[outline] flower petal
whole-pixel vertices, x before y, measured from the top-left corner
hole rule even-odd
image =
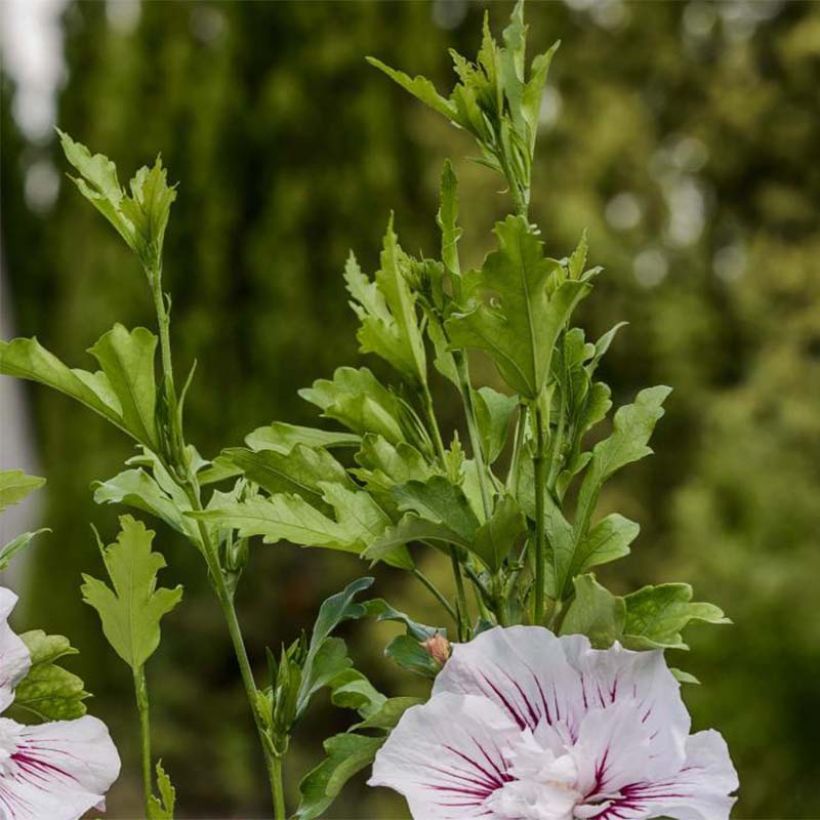
[[[0,776],[0,814],[19,820],[75,820],[102,801],[106,792],[119,775],[121,760],[104,724],[94,717],[85,716],[76,720],[52,722],[34,726],[24,726],[7,719],[0,719],[0,733],[7,739],[14,738],[16,747],[5,764],[5,770]]]
[[[442,692],[481,695],[495,702],[523,729],[527,727],[534,731],[542,720],[551,725],[566,723],[573,729],[582,711],[582,692],[579,674],[567,662],[561,640],[546,628],[530,626],[516,626],[507,628],[497,627],[482,633],[469,643],[454,645],[452,656],[436,679],[433,689],[433,696]]]
[[[561,639],[568,661],[580,678],[584,710],[606,709],[623,699],[638,704],[638,720],[650,730],[656,750],[663,744],[670,756],[677,756],[678,768],[684,757],[684,741],[690,732],[691,720],[680,694],[680,685],[668,669],[662,651],[646,651],[638,652],[625,649],[617,643],[607,650],[592,650],[583,636],[568,636]]]
[[[389,787],[403,794],[407,800],[412,816],[421,820],[443,820],[447,818],[471,818],[492,816],[484,801],[511,779],[501,750],[520,735],[520,729],[501,707],[481,696],[440,693],[425,704],[407,710],[376,756],[369,785]]]
[[[700,732],[688,738],[686,745],[686,762],[678,775],[665,781],[637,786],[628,793],[629,799],[635,806],[649,812],[643,816],[648,818],[673,817],[677,820],[729,820],[731,809],[736,799],[730,794],[738,789],[739,781],[725,742],[718,731],[709,730]]]
[[[638,702],[622,699],[607,708],[598,708],[588,713],[581,725],[578,740],[571,752],[578,770],[577,789],[590,804],[601,803],[624,788],[638,782],[660,780],[678,772],[684,763],[683,738],[679,755],[677,748],[656,742],[658,737],[642,720]]]
[[[8,624],[7,620],[18,599],[12,591],[0,586],[0,712],[4,711],[12,702],[14,698],[14,688],[26,675],[30,667],[31,663],[29,650]]]

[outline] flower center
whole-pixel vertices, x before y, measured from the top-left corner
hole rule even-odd
[[[544,745],[528,730],[522,734],[520,739],[505,755],[510,765],[508,771],[515,779],[494,792],[487,802],[487,806],[497,818],[515,818],[519,820],[573,820],[575,807],[582,801],[582,796],[576,789],[578,771],[574,760],[563,748],[556,745],[552,748]]]

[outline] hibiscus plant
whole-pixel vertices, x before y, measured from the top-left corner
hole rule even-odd
[[[194,371],[180,382],[172,360],[170,299],[162,287],[162,244],[176,194],[159,159],[121,187],[114,162],[59,134],[79,190],[113,226],[139,261],[155,305],[158,333],[116,325],[89,349],[101,370],[71,369],[32,338],[0,343],[0,372],[40,382],[79,401],[130,436],[139,450],[123,471],[95,487],[96,502],[121,504],[159,519],[184,536],[201,556],[228,629],[270,779],[275,816],[286,817],[282,771],[291,736],[316,691],[329,687],[333,703],[359,713],[352,729],[325,741],[326,758],[301,781],[297,818],[323,816],[350,777],[374,763],[371,782],[403,792],[415,817],[640,818],[667,816],[696,820],[728,817],[737,780],[723,740],[714,732],[692,734],[678,688],[692,676],[666,667],[664,651],[687,648],[681,633],[691,621],[727,622],[719,607],[695,601],[687,583],[667,583],[616,596],[597,581],[592,569],[628,555],[640,526],[618,513],[595,516],[602,487],[619,469],[652,453],[648,443],[671,388],[650,386],[610,417],[611,395],[596,370],[623,323],[593,341],[574,322],[575,309],[590,295],[602,268],[588,265],[587,239],[550,257],[528,214],[540,105],[555,45],[526,64],[523,7],[519,2],[499,44],[486,24],[476,62],[452,53],[458,82],[445,98],[425,79],[370,61],[406,90],[476,140],[480,162],[503,179],[513,212],[495,225],[495,247],[476,270],[461,267],[458,180],[450,162],[443,165],[437,221],[441,245],[432,256],[413,256],[401,248],[393,216],[388,219],[377,272],[369,277],[351,253],[343,271],[362,352],[381,359],[381,379],[365,366],[344,366],[300,392],[329,423],[313,429],[276,420],[208,461],[185,437],[184,402]],[[365,597],[375,578],[359,578],[321,605],[312,634],[267,654],[267,679],[259,683],[245,648],[233,600],[255,539],[357,553],[378,575],[380,563],[410,573],[440,604],[440,626],[419,624],[381,598]],[[181,589],[156,589],[163,560],[144,524],[124,515],[118,540],[101,550],[112,586],[86,575],[82,596],[98,612],[109,644],[132,669],[140,724],[147,817],[172,817],[174,790],[159,763],[155,797],[145,664],[160,642],[160,619],[180,601]],[[408,672],[434,679],[430,701],[385,696],[355,668],[343,641],[331,633],[343,620],[396,620],[405,631],[385,648],[386,656]],[[419,568],[425,550],[441,551],[452,569],[452,596],[441,590]],[[445,429],[433,398],[445,387],[460,404],[461,422]],[[470,375],[479,357],[495,365],[495,388]]]

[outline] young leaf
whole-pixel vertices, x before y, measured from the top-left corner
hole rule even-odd
[[[36,531],[22,533],[0,548],[0,572],[6,569],[15,555],[26,547],[34,537],[45,532],[50,532],[51,530],[47,528],[42,528]]]
[[[522,540],[526,532],[526,524],[524,516],[512,495],[504,495],[497,501],[491,518],[477,529],[472,545],[468,548],[479,557],[491,573],[499,572],[506,557]]]
[[[508,396],[486,386],[474,392],[474,405],[484,458],[490,466],[495,462],[503,450],[507,439],[511,420],[519,401],[518,396]]]
[[[83,600],[98,612],[106,638],[121,659],[135,670],[139,669],[158,647],[160,640],[160,619],[178,604],[182,596],[182,587],[157,589],[157,574],[166,564],[162,554],[152,551],[153,533],[129,515],[120,517],[121,530],[115,543],[100,548],[112,587],[84,573],[82,590]]]
[[[372,586],[374,579],[370,577],[364,577],[352,582],[342,591],[328,598],[321,606],[315,622],[302,671],[301,682],[297,699],[297,716],[303,713],[311,697],[320,687],[325,685],[351,665],[344,642],[339,639],[330,639],[330,635],[337,626],[344,621],[364,617],[368,612],[364,605],[355,601],[355,597]]]
[[[488,256],[477,278],[477,286],[493,295],[492,302],[481,304],[468,313],[457,314],[446,321],[446,328],[454,346],[487,350],[510,388],[533,401],[541,394],[550,371],[550,362],[556,339],[577,304],[590,288],[586,281],[565,280],[551,294],[549,286],[551,275],[560,269],[559,263],[543,256],[542,243],[532,231],[525,218],[520,216],[509,216],[505,221],[497,224],[495,229],[500,248]]]
[[[449,100],[441,96],[430,81],[422,76],[410,77],[405,73],[390,67],[374,57],[367,57],[367,62],[382,71],[394,81],[422,102],[445,116],[450,122],[456,122],[457,112],[455,105]]]
[[[131,197],[123,200],[120,207],[122,212],[134,227],[137,239],[137,250],[145,262],[150,264],[158,261],[161,257],[165,234],[170,214],[170,208],[176,197],[175,186],[167,185],[167,173],[159,155],[150,169],[144,166],[140,168],[130,182]]]
[[[593,646],[597,648],[607,648],[622,637],[626,615],[624,599],[619,596],[614,596],[596,581],[594,574],[579,575],[574,578],[575,596],[567,611],[561,626],[561,634],[583,634],[589,637]]]
[[[344,367],[336,370],[333,380],[317,380],[311,388],[299,390],[299,395],[307,401],[319,407],[323,412],[323,416],[335,419],[359,434],[371,432],[382,436],[393,444],[405,439],[401,421],[402,407],[397,397],[379,383],[367,368],[356,369]]]
[[[157,784],[160,796],[150,795],[149,800],[149,815],[148,820],[173,820],[176,800],[176,791],[169,777],[163,767],[160,759],[156,765]]]
[[[376,435],[368,434],[362,438],[362,445],[354,458],[361,467],[350,472],[363,482],[369,490],[383,493],[388,492],[393,486],[413,480],[426,481],[435,474],[435,469],[419,451],[406,442],[400,442],[395,445]]]
[[[361,323],[357,335],[362,353],[374,353],[388,362],[410,383],[421,384],[426,382],[427,367],[423,339],[419,328],[414,296],[409,287],[406,278],[410,262],[398,244],[391,217],[384,237],[380,268],[372,282],[362,272],[351,253],[344,272],[347,288],[353,300],[351,304]]]
[[[152,168],[141,167],[130,182],[130,196],[121,188],[115,164],[102,154],[92,155],[84,145],[76,142],[67,134],[58,130],[65,156],[81,176],[73,179],[80,191],[107,219],[144,264],[155,264],[160,257],[171,206],[176,197],[175,189],[167,184],[166,173],[158,156]]]
[[[670,387],[658,386],[640,391],[634,403],[620,408],[615,414],[613,434],[595,446],[590,464],[585,475],[579,494],[576,519],[576,536],[584,535],[602,484],[614,473],[625,465],[638,460],[652,453],[647,443],[657,422],[664,414],[662,404],[671,391]]]
[[[692,601],[693,590],[688,583],[668,583],[655,586],[647,586],[624,597],[626,612],[624,645],[634,649],[676,648],[688,649],[682,639],[681,632],[691,620],[696,620],[716,624],[732,623],[718,607],[712,604]]]
[[[460,268],[457,244],[461,237],[462,231],[457,225],[458,212],[457,179],[450,161],[446,159],[442,171],[440,189],[440,205],[437,215],[437,223],[441,231],[441,258],[451,276],[460,276]]]
[[[87,712],[83,701],[90,695],[85,691],[83,682],[80,678],[57,664],[58,660],[69,655],[77,654],[77,649],[73,648],[67,638],[60,635],[48,635],[39,629],[23,633],[20,637],[28,649],[31,657],[31,666],[26,676],[17,686],[15,692],[15,704],[35,714],[43,720],[70,720],[80,717]]]
[[[104,155],[98,154],[92,155],[84,145],[76,142],[67,134],[57,129],[67,161],[80,173],[80,178],[72,178],[80,191],[108,220],[132,249],[136,249],[136,239],[134,227],[123,214],[120,207],[125,196],[118,179],[116,165]]]
[[[26,475],[22,470],[1,470],[0,475],[0,511],[20,502],[36,489],[42,487],[47,481],[43,478]]]

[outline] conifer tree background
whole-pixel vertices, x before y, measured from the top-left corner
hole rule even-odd
[[[617,507],[644,525],[632,558],[602,575],[613,589],[685,575],[701,597],[723,606],[736,625],[695,636],[688,666],[705,684],[686,690],[696,725],[720,725],[741,773],[740,818],[818,817],[820,638],[813,580],[820,569],[820,116],[820,6],[806,2],[608,2],[530,3],[531,42],[544,46],[561,37],[544,105],[531,208],[553,256],[570,252],[582,227],[589,230],[592,262],[607,268],[581,312],[593,337],[622,317],[630,320],[607,359],[605,376],[621,404],[643,383],[666,383],[676,388],[652,444],[658,455],[617,479]],[[143,2],[137,28],[123,32],[110,24],[104,3],[74,3],[63,16],[69,77],[59,99],[59,126],[116,160],[124,177],[159,151],[180,188],[167,240],[166,283],[172,294],[179,368],[199,363],[189,402],[189,429],[207,456],[273,418],[305,423],[315,417],[295,391],[355,357],[354,321],[340,275],[349,247],[372,269],[390,209],[407,250],[434,249],[436,194],[442,160],[463,153],[467,141],[364,64],[366,54],[446,82],[448,45],[470,53],[479,35],[485,3],[356,3]],[[117,318],[129,326],[148,322],[152,312],[136,267],[104,223],[65,185],[46,214],[25,207],[25,169],[46,149],[62,174],[58,149],[27,146],[9,113],[13,90],[5,76],[2,99],[2,238],[17,333],[32,335],[71,362]],[[184,815],[252,816],[265,806],[239,685],[219,615],[192,582],[200,567],[174,535],[153,522],[172,569],[186,567],[186,601],[169,620],[154,670],[156,745],[179,789]],[[93,614],[79,602],[79,572],[99,569],[88,521],[112,536],[116,510],[93,506],[89,484],[113,475],[128,445],[87,413],[50,393],[27,388],[48,495],[44,523],[55,531],[34,549],[27,604],[42,626],[71,634],[98,710],[133,761],[137,732],[116,707],[129,686],[102,643]],[[324,596],[367,568],[351,557],[256,544],[240,603],[253,658],[275,637],[292,638]],[[504,199],[482,167],[459,163],[466,261],[480,262]],[[351,786],[332,816],[398,816],[388,797]],[[328,708],[318,710],[293,762],[306,768],[319,756],[318,739],[345,717]],[[395,688],[405,680],[377,664],[376,641],[358,641],[375,679]],[[425,603],[387,576],[382,585],[423,620]],[[110,816],[124,816],[138,804],[138,783],[110,800]],[[495,22],[508,16],[507,4],[488,4]],[[439,402],[456,399],[440,384]]]

